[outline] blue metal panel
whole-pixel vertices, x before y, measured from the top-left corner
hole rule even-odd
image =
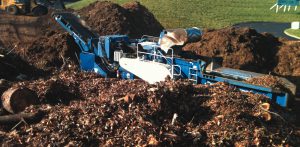
[[[278,0],[277,3],[279,5],[283,5],[294,6],[298,6],[299,4],[299,0]]]
[[[95,63],[95,54],[91,53],[84,52],[80,53],[80,66],[82,70],[87,71],[93,71],[99,74],[104,77],[107,77],[107,73],[100,67]]]
[[[91,53],[82,53],[84,52],[80,53],[80,66],[82,70],[89,71],[93,71],[94,67],[95,57],[95,55]]]
[[[197,70],[201,71],[201,66],[204,62],[205,64],[205,62],[198,60],[200,61],[188,61],[184,59],[178,58],[174,58],[174,64],[180,66],[182,75],[182,78],[189,78],[189,73],[190,68],[193,68],[195,66]],[[179,73],[178,71],[177,73]]]
[[[288,104],[288,100],[289,94],[288,93],[284,93],[279,95],[276,97],[276,103],[284,107],[286,107]]]
[[[111,44],[115,44],[116,46],[116,43],[122,41],[128,43],[129,43],[129,37],[126,35],[110,35],[103,37],[105,38],[104,41],[105,54],[108,60],[113,61],[113,51],[116,49],[112,47]]]

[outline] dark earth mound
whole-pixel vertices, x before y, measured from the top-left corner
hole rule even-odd
[[[138,2],[128,3],[123,6],[123,7],[117,4],[105,1],[104,3],[99,1],[91,4],[88,6],[78,11],[82,18],[86,21],[87,25],[91,27],[91,29],[96,31],[100,35],[124,34],[126,34],[134,38],[138,38],[144,35],[158,36],[161,31],[163,30],[163,26],[159,23],[151,12],[145,7]]]
[[[214,30],[209,30],[205,31],[200,41],[199,42],[187,44],[182,50],[188,51],[192,51],[201,56],[214,57],[220,57],[223,59],[222,64],[223,66],[232,68],[249,70],[259,72],[269,71],[271,69],[275,66],[273,62],[275,56],[277,51],[277,47],[280,43],[278,39],[269,34],[262,34],[258,33],[254,30],[249,28],[241,28],[229,27],[224,29]]]
[[[35,77],[43,74],[43,72],[42,71],[37,69],[33,66],[28,63],[28,61],[23,60],[19,55],[12,53],[12,50],[7,50],[6,48],[2,47],[0,47],[0,79],[13,80],[19,80],[30,79],[33,77]],[[0,95],[2,94],[1,92]]]
[[[30,45],[24,50],[26,50],[24,58],[30,63],[39,69],[48,70],[52,68],[62,68],[66,66],[71,63],[78,63],[76,55],[80,50],[79,48],[72,37],[67,33],[62,33],[54,31],[54,32],[48,34],[48,36],[38,38]]]

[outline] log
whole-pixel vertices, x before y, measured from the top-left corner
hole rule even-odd
[[[4,92],[1,98],[4,109],[11,113],[18,113],[22,111],[27,107],[38,103],[38,98],[37,94],[33,91],[25,87],[12,87]]]
[[[38,112],[32,113],[24,113],[14,114],[10,115],[0,116],[0,124],[8,124],[15,123],[19,122],[23,120],[28,121],[35,121],[39,119],[42,115],[43,113],[39,111]]]

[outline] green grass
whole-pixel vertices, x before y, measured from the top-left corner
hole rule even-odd
[[[300,17],[300,10],[287,12],[283,13],[283,8],[279,13],[275,14],[275,10],[271,11],[269,9],[275,2],[275,0],[140,0],[141,3],[147,7],[166,28],[190,27],[193,26],[209,28],[220,28],[232,25],[233,24],[241,22],[256,21],[288,22],[295,21],[299,21]],[[67,5],[67,7],[75,9],[79,9],[96,0],[81,0],[81,1]],[[132,1],[134,0],[111,0],[114,2],[121,4]]]
[[[285,30],[285,31],[287,35],[292,35],[296,37],[300,38],[300,29],[294,30],[296,29],[289,29]]]

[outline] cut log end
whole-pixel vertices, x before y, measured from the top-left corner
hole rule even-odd
[[[33,91],[27,88],[19,88],[13,87],[4,92],[1,98],[4,109],[11,113],[18,113],[22,111],[27,107],[38,103],[38,98],[37,94]]]

